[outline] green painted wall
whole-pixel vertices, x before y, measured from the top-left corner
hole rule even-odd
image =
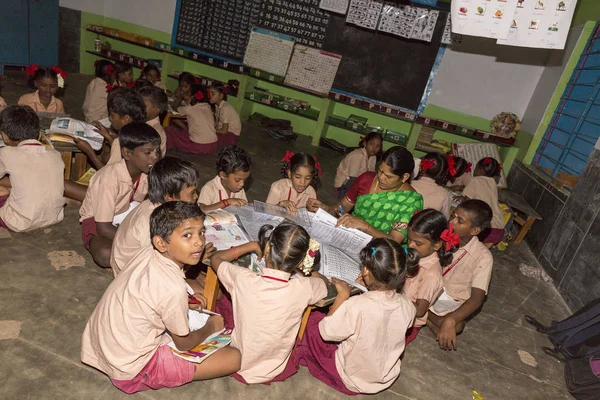
[[[577,6],[575,12],[571,26],[577,26],[585,24],[588,21],[596,21],[600,20],[600,0],[578,0]]]

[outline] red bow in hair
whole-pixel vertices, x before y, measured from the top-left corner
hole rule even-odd
[[[223,86],[222,92],[223,94],[227,94],[229,90],[229,87],[225,86],[224,88]]]
[[[99,62],[99,60],[95,60],[94,65],[94,67],[98,67],[97,66]]]
[[[483,163],[484,165],[488,165],[493,162],[492,161],[493,159],[489,157],[487,157],[483,159]]]
[[[106,74],[108,75],[112,75],[115,71],[115,69],[113,65],[109,64],[106,68]]]
[[[134,80],[134,81],[127,83],[126,86],[131,89],[132,88],[134,88],[136,84],[137,80]]]
[[[317,172],[317,176],[319,176],[319,178],[322,174],[322,171],[320,163],[317,161],[316,157],[313,156],[313,158],[315,162],[315,168]]]
[[[196,83],[200,83],[201,82],[199,78],[198,77],[194,77],[194,82]]]
[[[456,176],[457,172],[456,167],[456,160],[454,156],[452,155],[451,155],[447,157],[448,168],[448,172],[452,178],[453,177]]]
[[[109,93],[119,85],[116,84],[108,84],[107,83],[106,88],[107,93]]]
[[[472,170],[472,163],[470,162],[467,163],[467,169],[466,167],[465,173],[470,173]]]
[[[67,73],[57,66],[53,66],[52,68],[51,66],[51,70],[55,72],[56,74],[60,76],[64,79],[66,78]]]
[[[417,215],[422,211],[418,209],[414,211],[413,216]]]
[[[420,164],[420,170],[424,172],[434,167],[435,165],[435,161],[431,159],[423,159]]]
[[[280,160],[283,162],[291,163],[290,162],[295,153],[290,151],[286,151],[285,156]]]
[[[441,239],[446,243],[446,251],[449,251],[454,247],[460,244],[460,238],[457,233],[453,232],[454,226],[453,222],[449,224],[449,229],[444,230],[441,235]]]
[[[192,96],[198,101],[202,101],[204,98],[204,93],[203,95],[202,91],[198,91]]]
[[[366,140],[366,136],[360,136],[360,143],[362,143]]]
[[[37,64],[31,64],[30,66],[26,67],[26,75],[31,78],[32,77],[34,76],[39,67]]]

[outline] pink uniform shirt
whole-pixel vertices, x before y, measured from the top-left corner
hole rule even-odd
[[[272,184],[267,198],[266,203],[275,205],[282,201],[287,200],[294,202],[298,208],[306,207],[307,199],[317,199],[317,194],[313,187],[309,185],[303,193],[299,193],[293,188],[291,179],[285,178],[277,181]]]
[[[424,203],[423,209],[431,208],[441,212],[447,218],[449,218],[450,212],[450,194],[445,188],[439,185],[432,179],[428,177],[422,176],[420,179],[411,181],[411,185],[418,193],[422,195]]]

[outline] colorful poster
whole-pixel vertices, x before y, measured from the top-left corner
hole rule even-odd
[[[508,36],[510,27],[517,5],[518,0],[454,0],[451,4],[452,28],[453,33],[475,36],[504,39]]]
[[[517,0],[517,6],[515,14],[511,22],[509,34],[507,38],[503,39],[498,39],[497,44],[525,47],[556,49],[563,49],[565,45],[571,23],[576,5],[577,0]]]

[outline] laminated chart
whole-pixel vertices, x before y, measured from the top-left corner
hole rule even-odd
[[[260,28],[253,28],[249,40],[244,59],[244,65],[279,76],[285,76],[292,53],[294,42],[292,37],[287,35]]]
[[[346,14],[348,8],[349,0],[321,0],[319,7],[324,10],[341,14]]]
[[[516,9],[518,0],[455,0],[451,2],[452,32],[460,34],[500,39],[504,39],[508,36],[513,17]],[[526,0],[530,3],[534,0]],[[553,0],[543,0],[549,2]]]
[[[453,143],[453,154],[463,158],[472,164],[473,171],[478,162],[485,157],[490,157],[495,158],[499,163],[501,160],[497,145],[490,143]],[[506,188],[507,186],[504,170],[502,170],[500,178],[497,185],[500,188]]]
[[[285,84],[322,94],[328,94],[332,87],[342,56],[312,48],[296,44],[285,79]]]
[[[498,39],[497,44],[525,47],[556,49],[564,49],[577,1],[575,0],[517,0],[517,6],[515,14],[511,22],[510,29],[508,37],[502,40]]]
[[[384,3],[383,1],[369,0],[351,0],[346,21],[347,23],[356,25],[365,28],[373,30],[377,28],[378,23]]]
[[[418,7],[407,6],[401,5],[399,6],[393,3],[386,3],[383,8],[377,30],[396,35],[401,37],[431,42],[439,15],[439,11]]]

